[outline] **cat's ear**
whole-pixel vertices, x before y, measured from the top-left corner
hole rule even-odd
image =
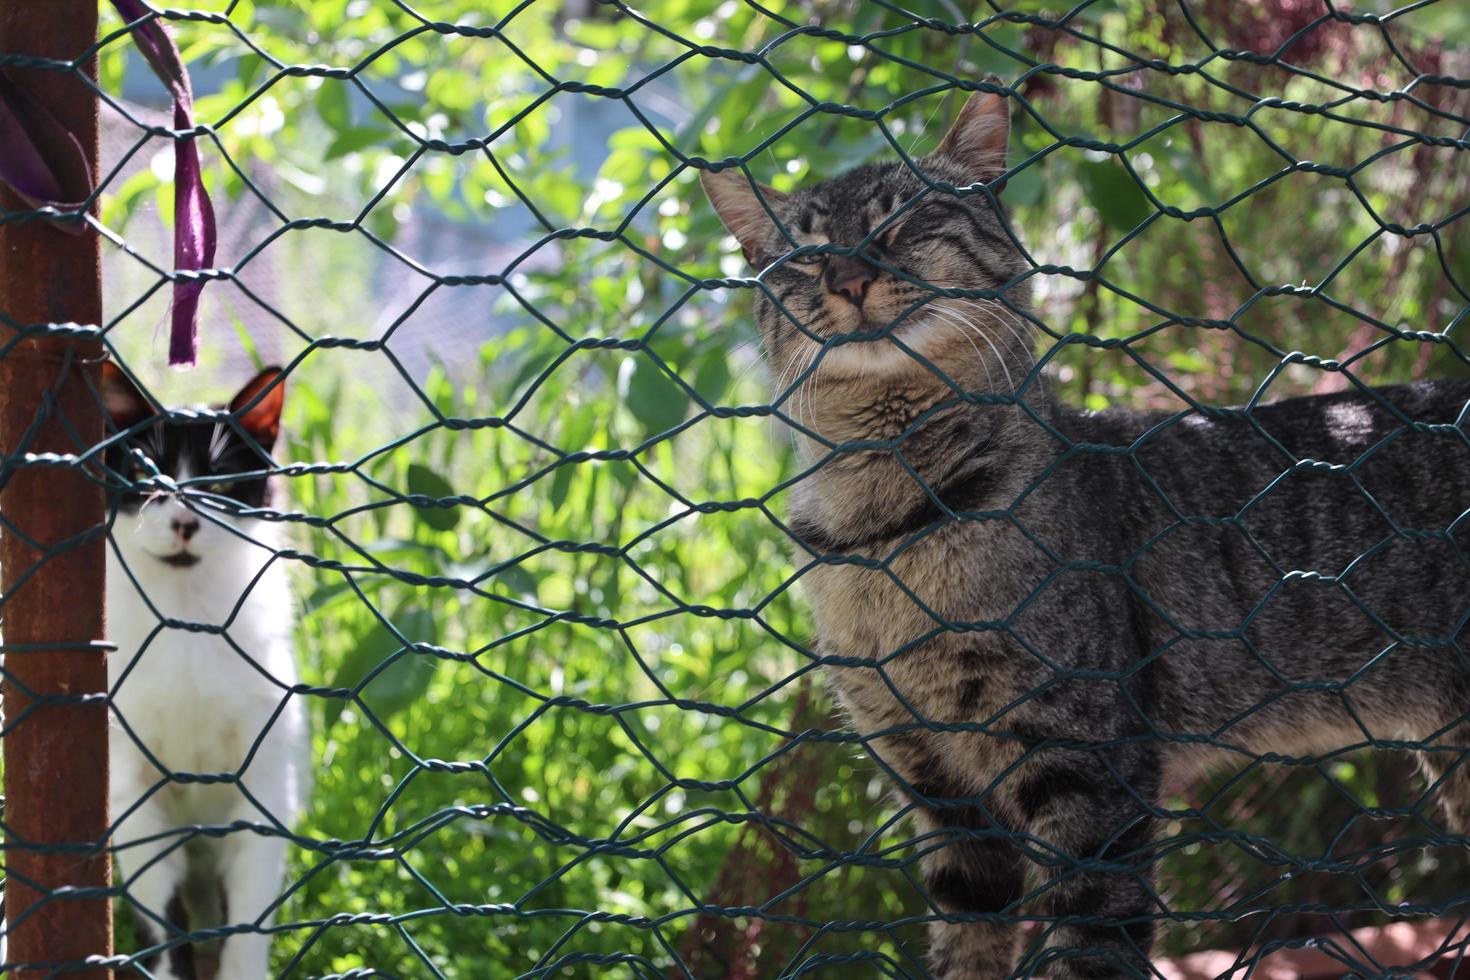
[[[964,167],[972,182],[990,182],[1006,171],[1005,161],[1010,129],[1008,100],[997,94],[977,90],[966,101],[953,125],[934,153]],[[984,79],[985,83],[997,86],[1005,84],[996,76],[990,75]]]
[[[761,247],[776,228],[765,205],[774,206],[784,198],[785,194],[767,186],[753,183],[740,169],[734,168],[717,172],[700,170],[700,183],[726,228],[737,239],[748,262],[755,265]]]
[[[280,417],[284,401],[285,383],[280,367],[271,367],[263,370],[242,388],[229,405],[229,412],[234,413],[245,411],[237,416],[242,428],[265,450],[270,450],[279,435]],[[258,395],[260,400],[250,404]]]
[[[156,414],[154,407],[143,393],[125,373],[112,362],[105,360],[102,364],[100,390],[104,406],[118,430],[124,430]]]

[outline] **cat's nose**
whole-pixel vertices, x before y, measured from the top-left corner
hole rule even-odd
[[[195,534],[199,530],[200,522],[198,518],[193,515],[175,518],[171,522],[172,529],[184,542],[188,542]]]
[[[844,296],[855,304],[861,306],[870,285],[879,272],[876,268],[863,260],[855,257],[833,256],[827,267],[825,275],[827,288],[833,292]]]

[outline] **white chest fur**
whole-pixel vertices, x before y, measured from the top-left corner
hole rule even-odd
[[[288,834],[303,806],[308,784],[308,746],[304,700],[289,689],[298,682],[292,647],[292,605],[284,563],[275,559],[275,528],[255,521],[239,522],[245,538],[206,521],[194,537],[200,560],[186,567],[161,561],[151,517],[128,520],[120,514],[109,550],[107,596],[108,635],[117,648],[108,661],[114,718],[110,741],[113,843],[130,904],[166,916],[192,881],[209,880],[204,892],[221,902],[212,910],[189,909],[188,915],[206,927],[224,917],[228,923],[268,924],[282,885]],[[247,931],[225,941],[217,975],[222,980],[255,980],[267,974],[269,934]],[[160,960],[153,975],[173,980],[172,962]],[[233,825],[237,828],[223,835],[198,832]]]
[[[222,542],[194,567],[174,567],[123,543],[108,554],[108,633],[117,650],[110,657],[109,678],[115,704],[114,758],[148,751],[168,770],[193,773],[235,771],[255,744],[300,743],[300,699],[292,699],[273,725],[272,720],[297,678],[291,644],[291,603],[284,566],[264,547],[239,539]],[[258,540],[268,529],[254,527],[250,535]]]

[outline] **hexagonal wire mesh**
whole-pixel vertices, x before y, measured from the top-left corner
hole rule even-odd
[[[173,407],[232,391],[265,362],[287,366],[284,440],[245,475],[273,477],[285,494],[242,508],[205,476],[107,466],[109,490],[174,501],[219,528],[246,528],[292,586],[299,684],[273,677],[267,725],[237,738],[238,765],[194,771],[155,757],[150,794],[215,780],[235,798],[216,818],[134,835],[114,812],[113,852],[248,836],[287,842],[291,865],[265,911],[191,923],[143,898],[137,866],[118,875],[116,903],[155,923],[156,936],[119,921],[119,970],[162,971],[188,943],[269,934],[277,976],[669,976],[924,975],[925,924],[944,916],[919,871],[919,856],[956,840],[916,830],[891,794],[892,769],[833,709],[816,678],[841,655],[817,650],[795,586],[817,567],[855,560],[803,541],[784,519],[791,489],[847,454],[907,449],[815,433],[799,399],[819,360],[758,395],[747,292],[781,303],[764,272],[742,273],[694,182],[697,171],[731,167],[785,191],[874,158],[902,159],[925,183],[917,199],[1000,193],[1027,270],[989,290],[917,282],[926,296],[990,300],[1013,314],[1031,369],[1002,393],[953,388],[960,402],[1026,413],[1038,435],[1076,455],[1141,456],[1143,432],[1108,446],[1071,438],[1037,408],[1044,385],[1093,409],[1111,403],[1151,408],[1150,431],[1255,413],[1267,395],[1359,389],[1367,402],[1395,411],[1368,383],[1467,372],[1454,332],[1467,313],[1470,89],[1464,12],[1450,1],[1360,12],[1324,1],[988,3],[972,22],[950,3],[438,3],[233,1],[150,13],[169,21],[196,77],[199,128],[170,129],[117,22],[99,40],[105,156],[97,230],[108,239],[106,344],[173,422],[216,426],[222,415]],[[1156,866],[1157,955],[1225,948],[1243,976],[1272,952],[1319,936],[1339,973],[1452,967],[1463,953],[1464,840],[1438,823],[1426,784],[1400,765],[1413,741],[1367,730],[1357,744],[1305,758],[1242,750],[1243,770],[1167,785],[1143,803],[1159,824],[1152,840],[1121,858],[1060,852],[1015,833],[1033,860],[1074,873]],[[205,292],[203,370],[172,376],[157,351],[168,281],[169,146],[197,138],[222,218],[217,276]],[[924,158],[966,91],[1002,93],[1016,129],[1005,179],[960,189],[924,174]],[[309,715],[315,789],[300,816],[263,805],[276,774],[256,754],[288,711]],[[1027,948],[1018,976],[1066,961],[1047,941],[1086,911],[1055,912],[1037,881],[1022,899],[961,917],[1020,922]],[[236,618],[259,579],[247,575],[225,616],[191,625],[158,608],[155,636],[118,656],[139,663],[175,633],[214,637],[216,663],[257,664]],[[1387,964],[1348,934],[1358,926],[1447,915],[1451,925],[1439,946]],[[1014,521],[1021,498],[991,513],[949,507],[866,563],[874,568],[953,523]],[[1069,553],[1061,542],[1047,560],[1126,583],[1150,543],[1125,562]],[[938,632],[1011,634],[1045,583],[996,622],[956,621],[926,608]],[[1453,545],[1456,526],[1411,529],[1382,512],[1383,526],[1344,565],[1418,531]],[[862,335],[817,336],[824,357],[851,343],[905,344],[897,321]],[[797,463],[773,422],[826,445],[815,464]],[[1418,419],[1337,466],[1352,480]],[[1271,596],[1312,569],[1265,560]],[[169,706],[213,740],[210,705]],[[1427,641],[1381,625],[1382,656]],[[904,698],[918,731],[954,730]],[[118,706],[112,738],[143,743]],[[1160,541],[1192,516],[1178,510],[1151,530]],[[1272,454],[1283,478],[1318,462]],[[1002,716],[959,725],[1007,738]],[[1149,660],[1199,632],[1178,624]],[[1248,645],[1251,615],[1224,634]],[[1326,679],[1284,680],[1283,696]],[[1458,658],[1456,635],[1429,646]],[[1231,490],[1269,502],[1270,486]]]

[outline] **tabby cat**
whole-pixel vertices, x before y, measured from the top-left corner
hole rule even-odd
[[[822,654],[839,697],[868,748],[911,802],[932,903],[930,966],[939,978],[1147,976],[1157,922],[1167,913],[1155,891],[1152,851],[1161,783],[1219,760],[1308,755],[1411,739],[1454,834],[1470,830],[1470,771],[1463,763],[1470,669],[1456,643],[1470,594],[1463,515],[1470,504],[1470,449],[1463,423],[1470,383],[1442,381],[1292,400],[1240,410],[1082,412],[1051,400],[1034,372],[1026,260],[998,198],[1010,126],[1003,86],[988,78],[933,153],[915,162],[868,165],[790,194],[757,185],[735,167],[700,174],[707,195],[761,280],[754,311],[777,390],[799,382],[784,403],[807,475],[793,490],[789,515]],[[1023,896],[1039,905],[1043,926],[1024,949],[1018,925]]]

